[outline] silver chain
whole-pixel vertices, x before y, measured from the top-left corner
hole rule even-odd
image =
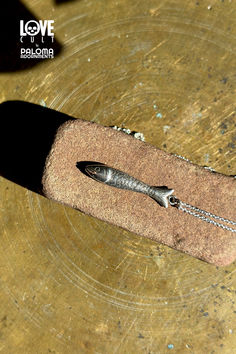
[[[231,232],[236,232],[236,229],[222,223],[221,222],[223,222],[232,225],[236,225],[236,222],[216,215],[186,203],[179,200],[179,199],[172,195],[172,196],[169,197],[169,201],[170,205],[176,207],[180,210],[211,224]],[[220,222],[214,220],[218,220],[222,221]]]

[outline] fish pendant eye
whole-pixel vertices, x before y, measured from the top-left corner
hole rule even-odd
[[[95,172],[100,172],[100,167],[95,167]]]

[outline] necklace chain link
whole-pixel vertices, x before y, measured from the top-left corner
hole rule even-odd
[[[169,201],[170,205],[175,207],[182,211],[209,223],[226,230],[231,232],[236,233],[236,229],[222,223],[223,222],[227,224],[234,225],[236,225],[236,222],[216,215],[196,207],[190,204],[181,201],[173,195],[169,197]]]

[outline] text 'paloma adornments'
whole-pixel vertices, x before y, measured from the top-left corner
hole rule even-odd
[[[54,41],[54,20],[43,20],[35,21],[37,20],[32,20],[25,22],[24,20],[20,20],[20,41],[21,45],[20,52],[20,58],[25,59],[37,58],[42,59],[54,58],[54,50],[51,45]]]

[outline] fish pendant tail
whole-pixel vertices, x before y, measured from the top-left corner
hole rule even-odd
[[[166,208],[168,207],[169,199],[168,201],[168,197],[175,191],[173,189],[169,189],[166,187],[159,187],[153,186],[154,192],[151,197],[156,201],[162,206]]]

